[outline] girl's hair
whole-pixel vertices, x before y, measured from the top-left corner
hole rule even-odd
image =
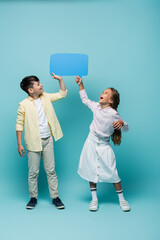
[[[23,78],[20,84],[21,89],[25,91],[27,93],[28,93],[28,89],[31,88],[33,88],[33,85],[35,81],[38,82],[39,82],[39,81],[38,77],[34,76],[28,76],[24,78]]]
[[[111,98],[113,101],[110,106],[117,111],[118,106],[120,102],[120,96],[117,90],[113,88],[110,88],[112,92]],[[121,138],[122,138],[121,134],[121,130],[119,130],[115,129],[113,134],[112,134],[111,138],[115,146],[116,145],[120,145],[121,143]]]

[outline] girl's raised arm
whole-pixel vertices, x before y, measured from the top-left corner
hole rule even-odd
[[[82,90],[84,89],[84,84],[83,86],[82,78],[81,78],[78,76],[76,76],[75,82],[79,85],[79,89]]]
[[[96,102],[92,101],[89,99],[88,98],[87,94],[84,88],[83,82],[82,81],[82,77],[81,79],[78,75],[75,80],[75,81],[79,86],[79,88],[80,92],[79,90],[80,97],[83,103],[90,108],[93,112],[94,107],[98,104]]]

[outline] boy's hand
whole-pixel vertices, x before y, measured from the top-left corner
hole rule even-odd
[[[78,76],[77,75],[75,81],[78,85],[82,84],[82,78],[81,78]]]
[[[120,130],[123,126],[124,124],[125,123],[121,120],[117,121],[112,123],[114,129]]]
[[[62,77],[54,74],[53,72],[51,76],[53,79],[56,79],[60,81],[62,80]]]
[[[21,144],[19,147],[18,145],[18,151],[20,155],[20,156],[24,157],[25,153],[24,148]]]

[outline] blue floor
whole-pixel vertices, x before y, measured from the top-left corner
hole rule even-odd
[[[5,240],[14,239],[18,240],[35,239],[77,239],[110,239],[117,240],[122,239],[131,240],[135,239],[154,240],[159,240],[160,238],[159,224],[160,220],[160,199],[157,186],[154,190],[151,186],[151,192],[144,192],[132,190],[135,194],[129,194],[129,191],[126,192],[126,197],[129,202],[131,207],[131,211],[126,213],[122,212],[119,206],[117,197],[113,188],[109,185],[101,184],[98,191],[99,201],[99,208],[98,212],[90,212],[88,209],[90,198],[90,193],[86,191],[86,185],[77,186],[72,186],[72,192],[68,187],[67,192],[61,193],[61,197],[65,204],[66,208],[65,210],[57,210],[52,204],[48,194],[44,194],[43,196],[39,196],[37,207],[33,210],[26,210],[25,206],[29,198],[25,197],[12,195],[12,197],[1,197],[1,228],[0,239]],[[107,186],[105,191],[102,190]],[[83,194],[85,190],[85,196]]]

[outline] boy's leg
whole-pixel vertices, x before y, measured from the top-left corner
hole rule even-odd
[[[29,151],[27,152],[28,156],[28,166],[29,170],[28,177],[29,190],[29,194],[31,198],[37,198],[38,194],[38,184],[37,182],[39,171],[40,162],[41,152],[35,152]]]
[[[53,141],[52,137],[50,137],[46,139],[42,139],[42,146],[43,150],[42,151],[42,155],[44,166],[47,176],[48,183],[49,189],[50,194],[51,198],[57,198],[58,196],[58,183],[57,176],[55,170],[54,150],[53,147]]]

